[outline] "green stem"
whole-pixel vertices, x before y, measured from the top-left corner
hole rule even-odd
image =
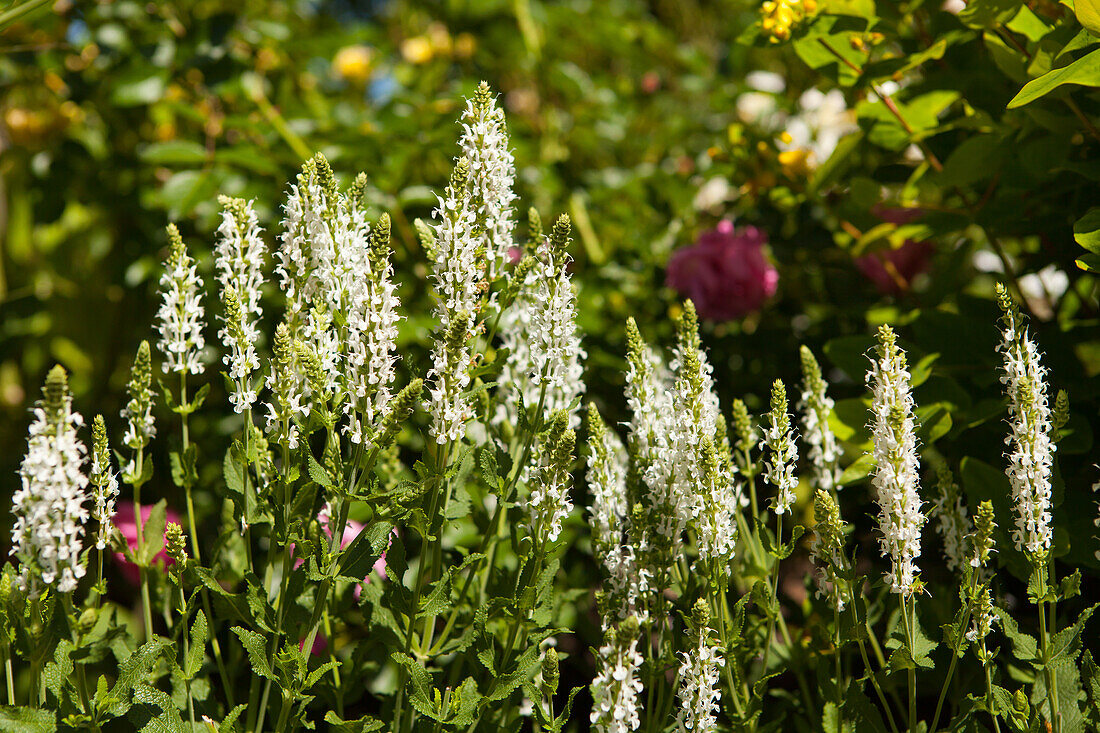
[[[138,554],[138,566],[141,590],[144,630],[144,638],[147,642],[153,634],[151,607],[144,553],[144,532],[140,498],[144,461],[144,448],[136,450],[135,463],[135,482],[133,486],[133,498]]]
[[[268,661],[272,662],[278,647],[278,641],[283,631],[282,624],[286,607],[289,601],[285,598],[288,592],[290,574],[291,570],[289,549],[284,542],[282,554],[283,558],[280,592],[275,600],[277,612],[277,620],[268,651]],[[248,728],[256,733],[261,733],[272,683],[269,677],[263,684],[263,693],[257,706],[255,697],[259,687],[259,678],[254,675],[250,690],[249,715],[255,715],[255,725]],[[284,441],[281,445],[282,464],[281,468],[282,476],[280,481],[283,497],[284,519],[289,513],[290,498],[289,493],[289,447]],[[268,555],[268,567],[273,567],[276,538],[273,530],[270,541]],[[281,434],[286,435],[289,427],[284,423]]]
[[[878,698],[881,706],[887,717],[892,733],[898,733],[899,729],[896,724],[891,707],[886,698],[876,676],[867,653],[865,642],[860,638],[856,638],[867,675],[870,680]],[[850,605],[852,611],[853,625],[859,626],[859,620],[854,601]],[[865,619],[864,624],[870,632],[869,625]],[[853,579],[852,586],[853,590],[857,587]],[[873,634],[869,633],[867,637],[874,639]]]
[[[13,676],[13,667],[10,649],[8,649],[4,660],[6,684],[8,706],[15,707],[15,692]]]
[[[937,702],[935,713],[931,725],[928,729],[930,733],[935,733],[949,686],[956,668],[964,632],[969,622],[971,613],[970,598],[973,598],[977,583],[978,571],[974,570],[971,575],[971,584],[970,591],[967,596],[968,600],[953,644],[951,660],[947,674]]]
[[[916,622],[915,615],[915,601],[909,599],[903,594],[900,599],[905,631],[907,648],[910,656],[910,661],[915,660],[914,645],[914,627]],[[908,687],[908,717],[910,733],[916,733],[917,729],[916,708],[916,691],[915,664],[907,669]],[[913,611],[910,611],[910,601],[912,601]]]
[[[1000,733],[998,717],[996,710],[996,704],[993,695],[993,689],[990,666],[985,660],[985,642],[983,638],[981,643],[983,662],[983,666],[986,683],[987,706],[990,712],[991,717],[995,733]]]

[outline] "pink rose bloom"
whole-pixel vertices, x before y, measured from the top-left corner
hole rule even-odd
[[[928,270],[934,247],[930,241],[906,240],[900,248],[876,251],[854,259],[856,266],[876,287],[883,294],[896,295],[910,288],[913,278]],[[924,214],[920,208],[894,208],[875,206],[872,211],[885,222],[900,225],[908,224],[920,218]]]
[[[726,321],[741,318],[759,309],[777,290],[778,272],[765,255],[766,234],[752,225],[735,231],[732,222],[723,219],[715,229],[702,233],[695,244],[681,248],[672,255],[667,268],[666,282],[683,296],[691,299],[703,320]]]
[[[138,534],[133,502],[120,502],[113,522],[116,528],[125,540],[131,553],[136,553],[138,546]],[[140,571],[138,566],[126,559],[125,553],[115,552],[114,557],[119,564],[122,575],[135,585],[140,583]],[[165,567],[174,562],[163,549],[154,557],[154,564],[160,564]],[[141,509],[142,526],[144,530],[154,505],[143,505]],[[169,507],[166,512],[166,523],[181,523],[180,515]]]

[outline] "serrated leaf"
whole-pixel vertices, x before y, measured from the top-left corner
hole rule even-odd
[[[311,480],[320,486],[330,489],[334,487],[332,480],[325,469],[317,461],[311,452],[306,451],[307,461],[307,470]]]
[[[342,552],[338,565],[338,571],[339,575],[355,579],[359,582],[369,574],[374,564],[386,551],[392,541],[394,530],[393,525],[387,522],[379,521],[364,527],[347,548]]]
[[[1025,662],[1039,662],[1038,644],[1034,638],[1020,631],[1014,617],[1004,609],[996,608],[996,612],[1003,632],[1012,644],[1014,654],[1018,660]]]
[[[235,724],[240,715],[247,709],[247,705],[243,704],[239,704],[224,718],[218,729],[218,733],[233,733]]]
[[[319,666],[309,673],[301,690],[303,692],[308,691],[328,672],[341,664],[338,660],[333,659]]]
[[[393,652],[390,657],[397,663],[403,666],[408,671],[413,691],[409,698],[411,704],[422,714],[430,717],[434,720],[438,719],[438,712],[432,701],[432,694],[433,688],[430,674],[421,664],[411,657],[401,652]]]
[[[51,711],[25,707],[13,707],[4,705],[0,707],[0,733],[54,733],[57,729],[56,714]]]
[[[107,698],[103,702],[107,705],[127,700],[132,689],[141,682],[146,675],[150,672],[158,657],[164,649],[171,646],[171,641],[161,637],[155,637],[136,650],[120,664],[118,677]]]
[[[192,625],[189,652],[184,664],[183,673],[185,679],[193,679],[200,669],[205,657],[205,649],[208,638],[208,625],[204,611],[199,609]]]
[[[266,640],[264,636],[256,632],[238,626],[231,629],[239,638],[248,655],[254,671],[265,678],[274,680],[275,677],[267,658]]]
[[[184,729],[182,720],[179,712],[169,695],[147,684],[140,684],[134,688],[134,701],[136,705],[130,712],[130,718],[143,733],[182,733]],[[143,719],[145,713],[144,709],[137,706],[152,706],[160,710],[160,715]]]
[[[353,720],[343,720],[334,712],[330,711],[326,713],[324,720],[331,726],[329,730],[333,733],[371,733],[382,729],[384,723],[370,716],[366,716]]]
[[[1050,657],[1046,661],[1048,666],[1056,664],[1061,661],[1075,662],[1081,650],[1081,641],[1085,625],[1089,619],[1100,605],[1098,602],[1079,614],[1074,624],[1057,632],[1050,639],[1047,651]]]

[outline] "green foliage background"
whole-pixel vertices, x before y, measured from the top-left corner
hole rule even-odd
[[[852,464],[867,444],[863,374],[874,325],[893,322],[918,369],[923,441],[958,467],[969,502],[994,497],[1004,525],[1011,512],[1001,462],[1004,409],[996,374],[994,280],[1018,281],[1051,266],[1067,275],[1065,292],[1026,298],[1054,387],[1069,393],[1072,415],[1056,468],[1056,556],[1096,572],[1093,436],[1096,427],[1100,350],[1093,266],[1100,254],[1094,193],[1099,179],[1100,43],[1067,3],[975,0],[956,15],[934,3],[852,0],[826,2],[781,45],[759,35],[758,8],[746,2],[664,1],[276,2],[200,0],[62,4],[2,30],[3,140],[0,162],[0,473],[13,477],[26,439],[27,409],[46,370],[57,360],[71,370],[77,408],[117,423],[122,389],[137,341],[149,337],[166,222],[176,221],[207,275],[219,192],[276,203],[303,159],[320,149],[345,181],[362,169],[370,175],[370,202],[395,220],[395,268],[408,313],[427,313],[426,266],[410,222],[428,216],[455,154],[457,101],[484,78],[502,94],[515,150],[521,201],[548,216],[567,211],[577,226],[574,268],[586,341],[589,394],[612,423],[622,420],[623,321],[633,314],[651,340],[668,343],[678,296],[663,284],[668,254],[726,216],[764,228],[780,275],[778,295],[759,313],[737,323],[710,324],[705,335],[725,407],[737,395],[761,412],[772,379],[797,380],[800,342],[823,354],[838,400],[837,429]],[[829,158],[804,171],[782,163],[782,125],[742,118],[737,105],[752,70],[772,70],[786,81],[775,108],[793,113],[805,89],[841,89],[857,125]],[[930,270],[896,295],[883,295],[854,265],[854,257],[913,240],[934,242]],[[404,358],[422,374],[428,322],[403,322]],[[595,586],[582,544],[563,561],[571,588]],[[342,48],[369,47],[369,71],[359,78],[334,62]],[[882,224],[880,206],[918,206],[925,215],[910,225]],[[699,190],[720,177],[732,194],[701,205]],[[1022,578],[1023,564],[1003,534],[1000,561]],[[975,266],[977,252],[1007,263],[1008,277]],[[279,210],[263,210],[267,232],[278,232]],[[223,426],[197,424],[196,434],[225,435]],[[868,501],[860,483],[845,500]],[[864,514],[848,507],[845,514],[868,528]],[[866,471],[858,462],[847,475],[855,483]],[[864,556],[877,554],[864,531]]]

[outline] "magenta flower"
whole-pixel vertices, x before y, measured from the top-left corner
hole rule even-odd
[[[906,240],[901,247],[873,252],[854,259],[856,266],[876,287],[883,294],[896,295],[909,289],[914,278],[928,269],[934,248],[932,242],[924,241]],[[923,210],[915,208],[892,208],[877,206],[872,211],[885,222],[900,225],[910,223],[918,219],[923,215]]]
[[[138,546],[138,534],[133,502],[121,502],[118,507],[113,522],[116,528],[125,540],[131,553],[136,553]],[[119,565],[121,574],[135,585],[140,583],[140,571],[137,565],[127,559],[125,554],[121,552],[114,552],[114,558]],[[154,563],[166,567],[174,562],[163,549],[154,557]],[[166,514],[166,523],[181,523],[180,515],[168,507]],[[142,505],[141,510],[142,525],[143,529],[153,509],[153,505]]]
[[[741,318],[759,309],[775,293],[778,281],[778,272],[765,255],[766,234],[754,226],[735,230],[731,221],[722,220],[715,229],[702,233],[695,244],[681,248],[673,254],[668,264],[666,282],[683,296],[693,301],[700,316],[710,321],[725,321]]]

